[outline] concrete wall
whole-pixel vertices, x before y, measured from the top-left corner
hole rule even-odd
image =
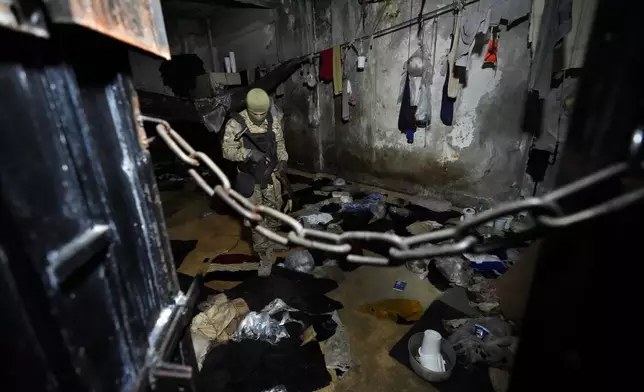
[[[164,17],[171,55],[186,54],[196,54],[202,61],[206,72],[212,72],[211,49],[216,57],[216,48],[211,48],[208,40],[206,19],[183,17],[174,17],[166,13]],[[171,89],[163,84],[159,67],[164,60],[143,52],[132,50],[130,54],[130,62],[133,74],[133,80],[136,88],[145,91],[169,95],[174,95]]]
[[[271,9],[247,8],[226,8],[206,3],[178,2],[163,2],[164,16],[168,38],[172,55],[185,54],[195,54],[203,61],[205,72],[224,72],[224,58],[231,50],[236,53],[237,70],[253,69],[258,66],[267,66],[279,63],[275,35],[275,11]],[[141,52],[131,51],[130,62],[133,70],[135,86],[139,89],[162,94],[173,95],[171,90],[164,85],[158,70],[162,60]],[[208,27],[210,27],[210,39],[208,35]]]
[[[449,49],[453,20],[452,13],[437,17],[438,36],[431,95],[432,109],[432,124],[426,132],[417,132],[414,143],[409,145],[397,128],[399,107],[398,98],[404,61],[418,48],[417,25],[374,39],[365,71],[353,74],[350,78],[358,104],[351,108],[351,119],[347,124],[340,121],[340,99],[332,97],[332,84],[320,84],[312,90],[304,87],[297,74],[288,81],[284,101],[286,139],[293,166],[311,170],[335,173],[353,180],[416,194],[434,195],[468,203],[479,197],[491,200],[504,200],[518,195],[517,181],[523,171],[521,163],[527,141],[520,128],[530,62],[527,44],[528,22],[501,33],[497,69],[481,69],[481,56],[473,56],[467,87],[462,89],[456,102],[453,126],[445,126],[440,120],[441,94],[445,76],[441,71],[443,61]],[[311,53],[349,41],[355,36],[361,11],[357,1],[333,0],[304,1],[284,0],[284,7],[278,11],[277,28],[280,59]],[[389,4],[379,30],[417,16],[422,0],[392,0],[367,6],[367,31],[371,31],[378,7]],[[427,0],[425,12],[444,6],[449,1]],[[319,113],[319,124],[308,119],[310,103]],[[432,47],[431,21],[427,23],[425,43]]]

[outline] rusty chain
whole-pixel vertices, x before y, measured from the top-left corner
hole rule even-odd
[[[389,258],[351,254],[356,243],[367,241],[377,241],[389,244],[389,257],[400,260],[410,260],[452,255],[468,252],[475,253],[484,253],[499,247],[535,238],[545,230],[565,227],[619,210],[644,199],[644,186],[640,185],[624,194],[572,213],[564,213],[558,202],[573,194],[613,179],[625,178],[635,172],[640,176],[643,165],[641,159],[643,132],[639,129],[635,131],[631,144],[631,156],[638,156],[637,161],[617,163],[568,184],[541,197],[534,197],[504,204],[476,215],[470,220],[462,222],[458,225],[408,237],[404,237],[389,233],[365,231],[353,231],[337,234],[306,228],[295,219],[277,210],[261,205],[255,205],[232,188],[230,181],[221,169],[205,154],[192,148],[166,121],[148,116],[140,116],[140,120],[156,123],[156,129],[159,135],[173,152],[184,162],[194,167],[205,164],[219,180],[221,184],[211,187],[195,169],[188,169],[189,173],[200,187],[210,196],[216,195],[238,213],[257,231],[271,240],[283,245],[296,245],[346,256],[349,262],[385,265],[389,263]],[[527,212],[534,220],[534,226],[503,241],[485,243],[472,234],[475,229],[502,217]],[[292,230],[285,237],[269,229],[262,224],[266,216],[279,220]]]

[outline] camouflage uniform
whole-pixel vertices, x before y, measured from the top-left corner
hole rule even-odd
[[[237,162],[243,162],[247,160],[251,152],[243,146],[243,138],[235,141],[235,135],[242,130],[242,126],[236,121],[231,119],[227,122],[223,139],[222,148],[223,158]],[[275,175],[265,189],[261,189],[259,184],[255,184],[254,192],[249,200],[255,204],[268,206],[277,210],[281,210],[282,206],[282,190],[279,181],[275,180]],[[272,265],[273,242],[260,234],[253,230],[252,235],[253,250],[260,258],[260,273],[268,274]],[[272,128],[276,138],[277,154],[278,161],[288,161],[288,155],[285,147],[283,135],[279,120],[275,119],[273,123]],[[267,120],[265,119],[261,125],[255,125],[250,119],[246,110],[239,113],[244,119],[251,133],[263,133],[267,132]],[[265,225],[269,228],[275,230],[279,228],[280,222],[273,218],[266,218]]]

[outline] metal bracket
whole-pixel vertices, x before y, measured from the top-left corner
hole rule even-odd
[[[168,363],[169,358],[174,352],[188,322],[189,311],[195,304],[202,278],[199,274],[194,280],[187,293],[179,292],[175,297],[173,303],[167,306],[161,310],[153,328],[148,337],[149,346],[146,357],[146,363],[140,375],[142,381],[145,377],[153,391],[161,390],[161,384],[173,383],[182,385],[189,388],[194,385],[195,368],[189,365]]]

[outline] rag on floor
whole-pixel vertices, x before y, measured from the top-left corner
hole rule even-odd
[[[379,319],[388,319],[400,324],[407,325],[412,324],[416,321],[419,320],[423,313],[423,309],[421,304],[418,300],[400,299],[389,299],[367,304],[362,306],[358,309],[361,313],[370,314]]]
[[[237,343],[233,342],[213,348],[206,357],[202,369],[197,378],[197,390],[207,391],[214,390],[221,392],[254,392],[268,390],[277,385],[284,385],[287,391],[293,391],[312,392],[329,385],[332,381],[331,376],[327,370],[323,354],[318,343],[314,341],[302,345],[300,340],[295,338],[281,340],[276,346],[266,342],[255,340],[244,340]]]

